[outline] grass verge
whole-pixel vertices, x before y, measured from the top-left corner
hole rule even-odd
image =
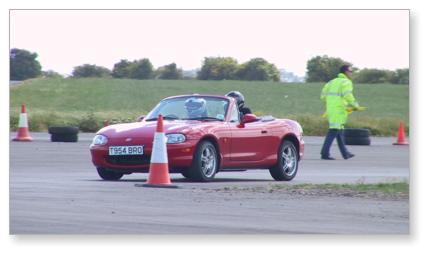
[[[297,195],[310,196],[350,197],[370,198],[383,199],[391,199],[395,200],[402,199],[409,199],[409,183],[405,182],[377,183],[335,184],[331,183],[323,184],[287,184],[289,183],[281,184],[271,184],[267,186],[257,186],[243,187],[239,186],[225,187],[220,189],[216,189],[215,191],[228,192],[238,192],[263,193],[283,194],[289,196]]]
[[[104,121],[115,122],[127,122],[134,121],[139,115],[146,114],[163,98],[174,95],[195,93],[218,94],[225,94],[232,90],[239,90],[245,95],[246,103],[257,115],[272,115],[278,118],[287,118],[299,121],[303,127],[305,135],[325,135],[328,125],[326,119],[321,117],[325,107],[319,98],[323,83],[295,84],[287,84],[275,82],[241,81],[163,80],[140,80],[89,78],[76,79],[72,78],[60,79],[48,78],[42,78],[24,81],[20,86],[10,88],[10,125],[12,132],[17,129],[21,103],[27,103],[30,131],[46,131],[49,126],[56,125],[69,125],[78,126],[83,132],[96,131],[103,126]],[[356,84],[354,93],[360,104],[369,107],[366,111],[353,113],[349,118],[348,127],[353,128],[367,128],[376,136],[396,136],[400,120],[404,121],[407,134],[408,132],[409,86],[378,84]]]
[[[271,185],[269,190],[272,191],[285,189],[286,190],[300,189],[307,190],[327,190],[348,191],[365,192],[376,191],[389,194],[390,193],[402,193],[409,194],[409,184],[406,182],[394,182],[392,183],[377,183],[371,184],[367,183],[345,184],[335,184],[331,183],[321,184],[296,184],[292,185],[280,184],[275,184]]]

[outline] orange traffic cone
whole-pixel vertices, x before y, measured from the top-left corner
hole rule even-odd
[[[13,141],[31,141],[33,140],[31,136],[29,134],[28,123],[27,119],[26,106],[25,104],[22,104],[21,111],[19,119],[19,122],[17,134],[16,138],[13,139]]]
[[[177,188],[177,186],[172,185],[170,180],[168,162],[166,142],[166,138],[164,134],[163,127],[163,119],[162,115],[159,115],[158,118],[156,131],[154,135],[154,140],[152,150],[150,166],[148,179],[146,183],[141,185],[136,184],[137,187],[158,187]]]
[[[405,136],[404,126],[402,121],[401,120],[400,125],[398,131],[398,138],[396,143],[393,143],[393,145],[409,145],[409,144]]]

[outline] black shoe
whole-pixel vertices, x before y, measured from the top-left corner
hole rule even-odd
[[[345,160],[346,158],[346,160],[351,158],[355,156],[356,155],[350,153],[348,154],[344,157]]]
[[[334,160],[336,159],[330,156],[322,156],[321,159],[324,160]]]

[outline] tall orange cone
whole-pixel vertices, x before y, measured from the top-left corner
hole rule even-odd
[[[164,134],[163,125],[163,119],[162,115],[159,115],[158,118],[156,131],[154,135],[154,140],[152,149],[150,166],[148,179],[146,183],[141,185],[136,184],[137,187],[156,187],[177,188],[177,186],[171,184],[169,173],[168,161],[166,141],[167,140]]]
[[[18,127],[17,136],[12,140],[15,141],[31,141],[33,140],[29,133],[27,115],[26,108],[26,104],[22,104],[21,111],[19,119],[19,123]]]
[[[409,145],[409,144],[405,136],[404,126],[402,121],[401,120],[400,125],[398,131],[398,135],[397,142],[395,143],[392,144],[394,145]]]

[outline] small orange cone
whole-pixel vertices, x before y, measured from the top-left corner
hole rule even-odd
[[[19,119],[19,122],[17,134],[16,138],[13,139],[13,141],[31,141],[33,140],[29,133],[27,115],[26,108],[26,104],[22,104],[21,111]]]
[[[148,179],[146,183],[141,185],[137,184],[134,186],[141,187],[156,187],[173,188],[177,188],[177,186],[171,184],[169,173],[168,160],[167,152],[166,139],[163,129],[163,119],[162,115],[159,115],[158,118],[156,131],[154,135],[154,140],[152,149],[150,166]]]
[[[401,120],[400,125],[398,131],[398,138],[396,143],[393,143],[393,145],[409,145],[409,144],[405,136],[404,126],[402,121]]]

